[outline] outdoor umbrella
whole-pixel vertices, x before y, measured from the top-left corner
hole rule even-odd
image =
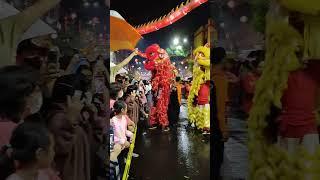
[[[41,20],[38,20],[25,32],[20,40],[21,41],[32,38],[56,33],[56,31],[47,24]],[[20,12],[20,11],[15,8],[11,5],[3,1],[0,1],[0,19],[2,19],[16,14]]]
[[[142,37],[141,36],[134,27],[133,27],[128,23],[125,20],[119,13],[113,10],[110,10],[110,45],[111,51],[124,50],[133,50],[136,46],[138,42]]]

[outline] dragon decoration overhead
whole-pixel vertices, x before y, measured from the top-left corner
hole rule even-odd
[[[194,9],[207,2],[209,1],[207,0],[186,0],[188,1],[184,4],[183,2],[179,7],[179,5],[168,14],[161,17],[152,21],[135,27],[137,30],[141,35],[146,34],[153,32],[170,25],[177,21],[186,15]]]

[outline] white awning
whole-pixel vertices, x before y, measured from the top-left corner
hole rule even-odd
[[[110,16],[115,17],[120,19],[125,20],[118,12],[114,10],[110,10]]]
[[[38,20],[24,33],[21,39],[21,41],[32,38],[56,33],[56,31],[47,24],[41,20]],[[15,8],[11,5],[1,0],[0,3],[0,19],[2,19],[16,14],[20,12],[20,11]]]

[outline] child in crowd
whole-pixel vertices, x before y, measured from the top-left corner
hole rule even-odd
[[[116,101],[114,104],[113,108],[114,114],[115,116],[112,118],[110,123],[111,125],[114,129],[114,141],[115,145],[118,144],[119,144],[123,147],[127,148],[130,146],[130,142],[127,141],[127,137],[132,138],[133,136],[133,132],[129,131],[128,129],[132,130],[132,126],[133,128],[135,126],[134,122],[130,120],[126,113],[127,113],[127,106],[125,102],[123,101]]]
[[[122,97],[124,93],[122,88],[120,84],[118,83],[111,83],[110,88],[110,108],[112,109],[114,104],[118,99],[122,98]]]
[[[1,179],[12,180],[58,180],[60,179],[53,171],[49,169],[53,161],[55,155],[54,146],[54,139],[50,132],[43,126],[36,123],[29,123],[23,123],[17,126],[17,127],[13,132],[12,136],[10,140],[10,145],[5,146],[1,151],[1,156],[0,160],[1,164],[1,171],[5,169],[5,172],[1,172]]]

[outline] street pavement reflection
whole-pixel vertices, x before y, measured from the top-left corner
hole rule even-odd
[[[180,119],[175,127],[172,127],[169,132],[161,132],[161,130],[144,130],[140,128],[137,134],[136,144],[134,152],[140,155],[138,158],[134,158],[131,165],[130,178],[128,179],[137,180],[182,180],[186,179],[195,180],[210,180],[210,141],[208,137],[205,138],[201,133],[187,127],[188,122],[187,119]]]

